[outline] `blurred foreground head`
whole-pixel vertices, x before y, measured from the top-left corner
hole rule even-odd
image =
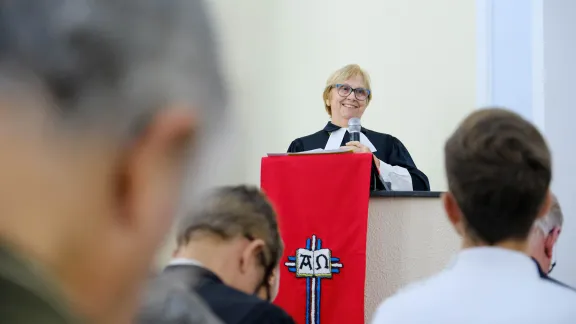
[[[543,137],[536,127],[518,115],[508,110],[494,108],[477,110],[468,116],[446,142],[445,149],[445,164],[449,191],[444,197],[444,206],[450,220],[464,239],[465,246],[475,246],[479,245],[502,246],[524,251],[527,247],[527,240],[535,220],[545,216],[550,208],[551,196],[549,189],[552,174],[551,163],[551,154]]]
[[[212,32],[205,8],[200,0],[5,0],[0,3],[0,168],[0,240],[13,251],[35,262],[58,283],[67,299],[81,315],[101,321],[118,310],[131,307],[141,282],[146,277],[155,252],[171,225],[190,164],[197,167],[201,149],[211,146],[212,134],[207,133],[223,115],[225,94],[218,67]]]

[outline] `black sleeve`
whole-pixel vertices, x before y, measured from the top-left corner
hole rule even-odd
[[[252,309],[246,318],[242,320],[241,324],[295,324],[295,322],[284,310],[277,306],[273,304],[269,303],[262,303]]]
[[[394,137],[393,143],[389,157],[389,161],[388,164],[395,166],[399,166],[404,168],[408,170],[412,179],[413,191],[430,191],[430,186],[429,181],[426,175],[421,171],[417,168],[410,154],[407,149],[400,140]]]
[[[303,146],[301,139],[297,139],[293,141],[292,142],[287,151],[287,153],[295,153],[304,151]]]

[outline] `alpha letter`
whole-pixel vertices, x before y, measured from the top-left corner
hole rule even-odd
[[[302,270],[304,266],[306,266],[310,269],[312,268],[311,261],[311,256],[309,255],[302,255],[302,261],[300,265],[300,270]]]
[[[313,252],[309,250],[303,249],[298,249],[296,255],[297,260],[296,265],[297,269],[297,277],[310,277],[314,275],[313,266]]]

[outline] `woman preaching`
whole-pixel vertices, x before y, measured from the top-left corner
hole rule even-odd
[[[361,118],[372,98],[369,75],[356,64],[350,64],[336,71],[328,79],[323,94],[323,99],[326,111],[330,117],[330,122],[321,130],[313,134],[295,139],[289,146],[288,152],[300,152],[318,149],[332,150],[343,147],[350,148],[356,153],[372,153],[376,167],[382,181],[389,184],[392,191],[430,191],[430,186],[427,176],[417,168],[405,146],[396,138],[390,135],[373,131],[365,128],[361,128],[360,141],[350,141],[350,135],[347,130],[349,118]]]

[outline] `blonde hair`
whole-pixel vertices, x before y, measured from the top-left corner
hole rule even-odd
[[[349,79],[353,77],[360,76],[364,81],[364,87],[369,90],[371,90],[370,83],[370,75],[357,64],[350,64],[341,68],[333,73],[327,80],[325,88],[323,94],[323,100],[325,107],[326,112],[331,116],[331,108],[328,103],[331,89],[337,84],[342,83]],[[367,106],[372,98],[372,90],[369,95],[366,99]]]

